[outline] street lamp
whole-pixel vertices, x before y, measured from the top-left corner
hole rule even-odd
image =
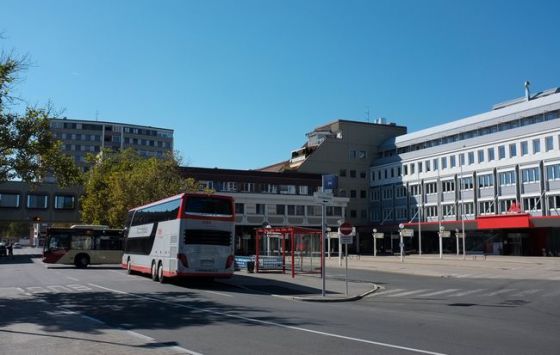
[[[440,226],[439,229],[439,234],[438,232],[439,240],[439,256],[441,260],[443,257],[442,243],[443,237],[445,231],[445,227],[444,226]]]
[[[400,244],[399,242],[400,248],[400,258],[401,262],[404,262],[404,249],[403,234],[404,224],[400,222],[399,226]]]
[[[372,231],[374,250],[374,257],[378,256],[377,255],[376,241],[376,237],[377,229],[375,228],[374,227]]]
[[[460,252],[459,245],[459,238],[460,234],[459,233],[459,229],[457,228],[455,229],[456,241],[456,254],[458,257]]]

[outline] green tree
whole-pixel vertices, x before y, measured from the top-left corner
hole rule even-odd
[[[146,158],[139,156],[132,148],[119,152],[113,152],[106,150],[96,157],[90,155],[88,159],[93,166],[84,176],[84,195],[81,200],[81,218],[84,223],[109,225],[113,227],[120,227],[124,226],[129,209],[183,192],[190,192],[199,191],[199,184],[193,179],[184,179],[179,172],[179,159],[171,154],[163,158]]]
[[[56,177],[58,183],[63,186],[80,182],[80,172],[70,157],[61,152],[61,143],[52,136],[49,125],[49,118],[55,117],[50,106],[43,108],[27,106],[23,114],[8,111],[17,99],[11,96],[11,91],[21,71],[25,69],[25,58],[21,59],[2,53],[0,57],[0,183],[4,181],[19,179],[26,182],[39,182],[50,174]]]

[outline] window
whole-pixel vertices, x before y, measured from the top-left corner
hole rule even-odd
[[[384,188],[383,191],[383,200],[389,200],[393,198],[393,189],[391,188]]]
[[[426,217],[437,217],[438,215],[437,206],[426,206],[425,209],[425,213]]]
[[[555,164],[557,165],[552,165],[546,166],[547,181],[548,180],[560,180],[560,164]]]
[[[463,215],[474,215],[474,203],[472,202],[466,202],[462,203],[459,203],[459,208],[460,212],[464,207],[464,211]]]
[[[539,196],[535,196],[537,197],[531,197],[523,198],[523,207],[524,211],[528,212],[533,211],[540,211],[541,209],[541,200]]]
[[[432,169],[431,168],[430,160],[426,160],[424,164],[425,166],[425,171],[428,172]]]
[[[535,154],[539,153],[541,149],[540,148],[540,139],[533,139],[532,143],[533,147],[533,154]]]
[[[411,175],[414,174],[415,174],[415,164],[413,163],[411,164],[410,165],[410,171]]]
[[[305,206],[301,205],[288,205],[287,208],[287,215],[290,216],[304,216],[305,214]]]
[[[474,156],[474,152],[468,152],[468,164],[470,165],[474,164],[475,160]]]
[[[20,196],[19,194],[9,193],[0,193],[0,208],[19,208],[20,206]]]
[[[349,173],[350,177],[352,178],[356,178],[356,170],[350,170]]]
[[[339,176],[342,177],[346,177],[346,169],[341,169],[339,173]]]
[[[361,159],[366,159],[367,157],[367,152],[363,150],[359,150],[361,151],[358,151],[358,158]]]
[[[391,178],[394,178],[394,168],[391,168],[390,171]]]
[[[379,210],[374,208],[374,209],[371,210],[371,220],[377,222],[381,221],[380,214]]]
[[[277,215],[285,215],[285,205],[281,204],[277,204],[276,206],[275,213]]]
[[[360,190],[360,198],[367,198],[367,194],[366,190]]]
[[[384,176],[386,180],[388,177],[388,173],[387,169],[384,169]]]
[[[452,204],[442,205],[443,209],[443,216],[448,217],[454,217],[455,215],[455,205]]]
[[[309,195],[309,187],[304,185],[298,187],[299,193],[299,195]]]
[[[28,195],[27,196],[27,203],[26,207],[32,209],[46,209],[48,206],[48,195],[38,194],[30,194]]]
[[[464,166],[465,164],[465,157],[464,153],[460,153],[462,154],[459,154],[459,162],[460,166]]]
[[[75,198],[74,196],[70,196],[56,195],[55,198],[54,208],[57,209],[74,209],[75,205]]]
[[[504,200],[500,200],[499,203],[499,213],[504,214],[508,212],[511,206],[516,200],[514,199],[506,199]]]
[[[350,197],[352,198],[356,198],[357,194],[356,190],[350,190]]]
[[[236,192],[237,190],[237,183],[235,182],[226,182],[224,188],[225,191],[230,192]]]
[[[477,151],[478,158],[478,162],[480,163],[484,162],[484,149],[483,151],[482,149]]]
[[[417,165],[418,169],[418,173],[422,173],[422,162],[418,162]]]
[[[376,189],[372,190],[372,200],[375,201],[379,201],[380,199],[380,191],[379,189]]]
[[[455,184],[454,180],[444,180],[446,181],[442,181],[442,188],[443,192],[451,192],[455,191]]]
[[[383,210],[383,219],[384,221],[391,220],[393,209],[391,208],[386,208],[384,209]]]
[[[407,214],[407,209],[404,207],[398,207],[396,208],[395,209],[395,216],[397,220],[404,220],[408,219]]]
[[[528,154],[528,143],[527,141],[523,141],[520,143],[521,149],[521,155],[523,156]]]
[[[265,204],[256,204],[256,212],[254,212],[258,215],[265,215]]]
[[[363,218],[367,218],[367,209],[362,209],[360,212],[360,217]]]
[[[307,215],[310,216],[321,216],[322,212],[322,210],[321,206],[307,206]]]
[[[366,171],[361,171],[360,174],[360,178],[364,178],[365,180],[366,176],[367,178]]]
[[[498,156],[500,160],[503,159],[505,159],[505,146],[501,145],[502,146],[498,146]]]
[[[433,169],[434,171],[439,169],[438,165],[439,159],[435,158],[437,159],[433,159]]]
[[[548,197],[549,205],[549,209],[559,210],[560,208],[560,195],[553,195],[555,196],[550,196]]]
[[[296,193],[296,186],[294,185],[280,185],[279,188],[279,193],[282,194],[286,194],[295,195]]]
[[[442,157],[441,160],[441,168],[443,169],[447,169],[447,157]]]
[[[493,147],[487,149],[487,153],[488,161],[493,161],[495,158],[495,154],[494,156],[495,152]]]
[[[240,215],[244,214],[244,204],[242,203],[235,203],[235,212],[236,214],[240,214]]]
[[[511,143],[513,144],[509,144],[509,157],[512,158],[517,156],[517,147],[515,143]]]
[[[547,152],[553,150],[554,146],[553,138],[552,136],[549,136],[545,137],[545,151]]]
[[[405,198],[407,194],[405,193],[407,192],[406,187],[401,185],[401,186],[396,187],[395,192],[395,197],[398,198]]]
[[[508,171],[504,172],[500,172],[499,174],[499,178],[500,186],[504,186],[515,185],[516,183],[516,178],[515,171]]]
[[[487,174],[485,175],[479,175],[478,178],[478,185],[480,189],[489,188],[493,187],[494,183],[492,174]]]
[[[437,192],[437,182],[431,182],[425,184],[425,190],[427,195],[432,194],[436,194]]]
[[[456,157],[457,156],[453,155],[451,156],[450,157],[450,167],[452,168],[456,167]]]
[[[471,190],[474,188],[473,183],[473,178],[471,177],[466,177],[461,179],[461,190]]]
[[[406,165],[403,165],[403,173],[405,176],[408,175],[408,165],[404,164]]]
[[[538,183],[540,180],[540,169],[539,167],[535,167],[533,168],[521,169],[521,173],[522,179],[523,184],[532,183]]]
[[[420,185],[416,184],[414,185],[409,185],[409,191],[411,196],[415,196],[420,195]]]
[[[352,218],[356,218],[357,216],[357,211],[353,209],[351,210],[350,211],[350,217]]]
[[[495,205],[494,201],[481,201],[479,204],[479,213],[480,215],[493,214],[495,213]]]

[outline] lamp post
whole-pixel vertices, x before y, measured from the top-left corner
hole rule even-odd
[[[443,257],[443,252],[442,245],[443,235],[445,231],[445,227],[444,226],[440,226],[439,229],[439,234],[438,232],[439,240],[439,256],[441,260]]]
[[[400,248],[400,260],[402,264],[404,261],[404,249],[403,234],[404,224],[400,223],[399,226],[400,244],[399,242]]]
[[[376,237],[377,229],[374,228],[372,231],[373,232],[372,236],[373,236],[374,255],[375,258],[377,255],[376,241]]]
[[[457,228],[455,229],[456,241],[456,253],[458,257],[460,252],[459,245],[459,229]]]

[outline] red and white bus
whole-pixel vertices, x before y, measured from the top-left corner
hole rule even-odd
[[[166,278],[179,277],[230,278],[234,270],[234,235],[235,227],[234,205],[232,197],[207,194],[184,193],[129,210],[125,232],[125,247],[121,265],[131,273],[135,271],[151,275],[153,280],[163,282]]]
[[[70,228],[47,228],[46,233],[46,239],[43,250],[43,262],[49,264],[73,264],[79,268],[85,268],[91,264],[118,264],[121,262],[123,250],[122,246],[123,238],[123,229],[110,229],[106,226],[88,225],[77,225]]]

